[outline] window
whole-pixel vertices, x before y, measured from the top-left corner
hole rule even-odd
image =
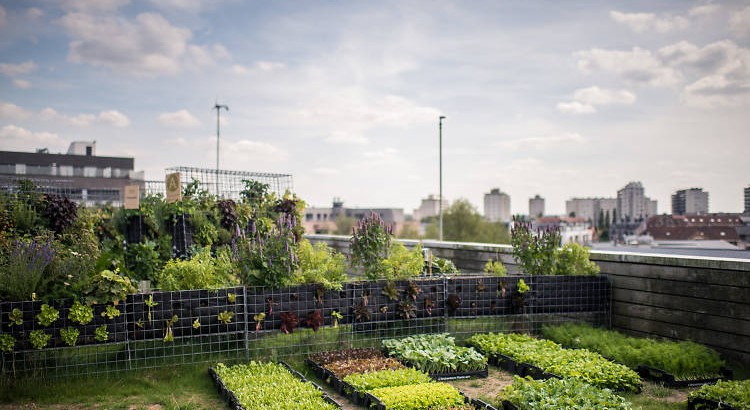
[[[88,167],[88,166],[83,168],[83,172],[85,177],[96,177],[97,175],[97,168],[95,167]]]
[[[21,175],[25,175],[26,173],[26,165],[24,164],[16,164],[15,169],[15,173]]]
[[[73,166],[67,165],[61,165],[63,166],[59,166],[59,175],[62,176],[73,176],[74,172],[73,170]]]
[[[306,222],[307,220],[308,222],[313,220],[313,214],[311,213],[306,213],[305,218]]]

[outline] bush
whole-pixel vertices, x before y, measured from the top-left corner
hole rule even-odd
[[[162,290],[207,289],[214,289],[226,287],[237,284],[234,268],[227,252],[223,251],[219,252],[215,258],[211,256],[210,248],[202,248],[189,260],[181,260],[175,259],[168,261],[164,268],[156,277],[158,285]]]
[[[393,236],[393,231],[392,227],[386,225],[380,216],[372,212],[369,217],[363,219],[357,222],[353,230],[350,247],[351,253],[351,265],[362,269],[368,280],[376,280],[384,277],[384,270],[386,266],[382,264],[383,259],[387,258],[391,240]]]
[[[393,242],[390,247],[388,258],[381,261],[382,268],[380,271],[383,278],[390,280],[409,279],[420,275],[424,267],[424,262],[421,244],[418,244],[413,250],[409,251],[404,245],[399,242]]]
[[[341,290],[347,278],[346,272],[345,256],[328,247],[326,243],[319,243],[312,245],[308,240],[304,239],[300,242],[298,251],[299,255],[299,266],[295,281],[298,283],[311,283],[320,284],[327,289]]]
[[[555,252],[556,261],[554,273],[558,275],[597,275],[600,271],[599,265],[589,260],[589,249],[576,243],[569,243],[564,245]]]
[[[158,252],[156,250],[156,244],[153,240],[140,243],[128,244],[124,257],[124,265],[130,277],[139,280],[146,280],[155,281],[156,274],[161,268],[161,263]]]

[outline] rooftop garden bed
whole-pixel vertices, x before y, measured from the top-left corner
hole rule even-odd
[[[487,363],[486,357],[475,350],[471,348],[456,346],[455,339],[447,334],[427,334],[408,337],[401,339],[386,339],[381,342],[384,348],[390,356],[397,358],[410,366],[428,373],[437,378],[446,378],[477,375],[486,377]]]

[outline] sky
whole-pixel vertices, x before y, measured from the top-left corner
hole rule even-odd
[[[574,197],[612,197],[630,181],[642,181],[647,196],[658,200],[658,212],[670,213],[670,195],[678,189],[700,187],[709,192],[710,212],[742,212],[743,191],[750,179],[750,1],[453,1],[431,0],[416,1],[70,0],[18,1],[0,0],[0,150],[29,151],[44,147],[54,153],[66,151],[70,141],[96,140],[98,155],[135,157],[135,166],[151,180],[163,179],[166,166],[216,167],[216,102],[230,107],[221,113],[221,169],[293,174],[295,192],[311,206],[328,206],[338,196],[350,207],[398,207],[409,213],[428,195],[439,193],[439,116],[443,115],[443,194],[447,200],[468,199],[482,213],[483,195],[496,187],[509,194],[513,213],[528,213],[528,199],[538,193],[546,199],[547,214],[565,213],[565,200]]]

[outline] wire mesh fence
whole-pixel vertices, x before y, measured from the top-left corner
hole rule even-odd
[[[54,377],[70,375],[97,374],[178,364],[255,359],[283,359],[306,356],[316,352],[355,347],[380,347],[381,340],[417,334],[451,333],[459,343],[477,332],[515,332],[538,333],[543,325],[582,320],[596,325],[609,326],[611,309],[609,280],[605,276],[587,277],[519,277],[460,276],[451,278],[432,278],[404,281],[350,282],[340,290],[327,290],[314,284],[278,289],[243,287],[214,290],[192,290],[135,294],[115,307],[94,305],[92,320],[83,325],[74,321],[70,302],[62,301],[49,305],[59,312],[57,320],[47,325],[41,324],[42,302],[0,302],[0,340],[13,338],[10,348],[2,344],[2,373],[4,377]],[[520,279],[530,288],[520,300],[518,294]],[[71,328],[79,333],[70,338]],[[40,345],[39,337],[49,339]]]

